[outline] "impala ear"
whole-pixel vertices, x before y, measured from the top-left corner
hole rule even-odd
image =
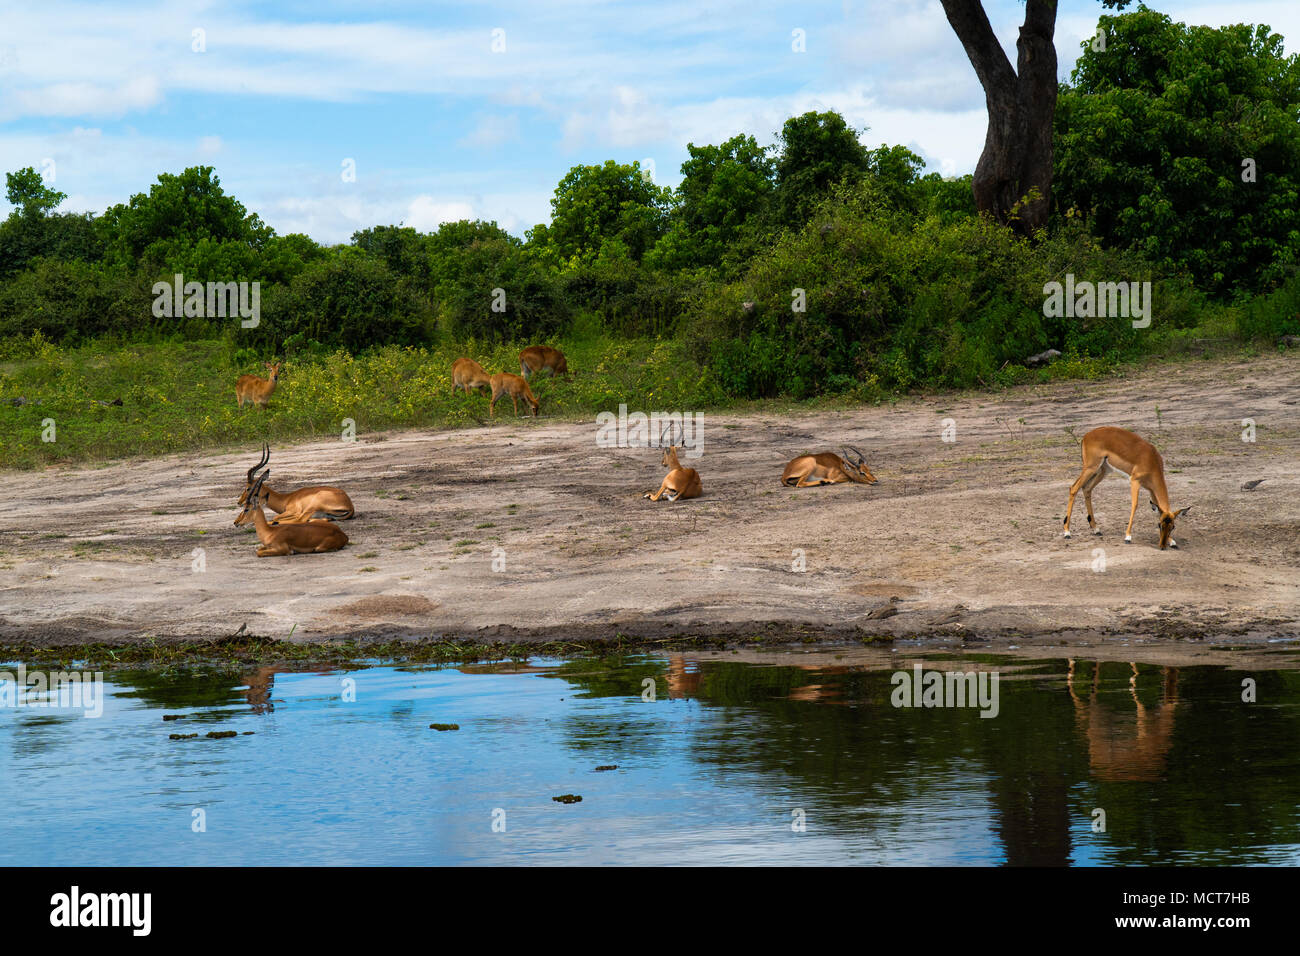
[[[1175,516],[1178,517],[1188,514],[1190,511],[1190,506],[1184,508],[1177,512]]]
[[[1160,510],[1156,504],[1153,499],[1149,499],[1150,506],[1152,511],[1158,513]]]

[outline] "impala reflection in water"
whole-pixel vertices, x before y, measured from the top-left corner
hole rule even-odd
[[[1292,655],[1224,651],[1216,664],[1043,659],[987,654],[921,654],[868,649],[810,653],[677,654],[424,667],[385,663],[334,670],[302,670],[267,664],[244,669],[114,670],[105,675],[103,717],[86,721],[73,711],[1,709],[0,862],[7,864],[447,864],[1106,864],[1271,864],[1300,862],[1300,773],[1294,743],[1300,736],[1300,684]],[[895,706],[896,674],[997,674],[998,715],[982,718],[979,706]]]

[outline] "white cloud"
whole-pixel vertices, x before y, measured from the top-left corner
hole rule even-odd
[[[442,223],[475,218],[475,208],[468,202],[440,201],[431,196],[423,195],[414,198],[408,205],[405,220],[406,225],[423,232],[433,232]]]
[[[490,114],[481,117],[471,132],[458,141],[458,146],[481,149],[492,149],[499,148],[520,138],[520,126],[518,116],[514,115]]]

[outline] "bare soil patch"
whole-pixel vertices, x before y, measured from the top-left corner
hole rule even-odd
[[[200,454],[5,475],[0,515],[0,641],[43,645],[106,640],[213,639],[237,632],[300,641],[387,635],[483,642],[734,635],[774,641],[879,636],[960,641],[1066,643],[1106,638],[1259,640],[1300,635],[1300,365],[1287,354],[1158,365],[1101,383],[1071,382],[986,394],[922,396],[886,406],[706,416],[703,457],[685,462],[701,472],[704,497],[676,504],[639,498],[663,479],[657,450],[597,448],[595,422],[498,418],[491,426],[447,432],[405,431],[273,448],[270,484],[278,489],[320,483],[344,486],[359,509],[341,553],[258,559],[254,533],[232,526],[244,471],[259,455]],[[1122,543],[1129,501],[1126,482],[1111,476],[1093,495],[1104,536],[1091,537],[1078,502],[1073,540],[1060,537],[1068,487],[1080,468],[1076,437],[1101,423],[1131,427],[1163,450],[1173,505],[1193,510],[1178,526],[1179,550],[1158,551],[1155,521],[1143,496],[1132,545]],[[778,483],[788,458],[845,444],[862,447],[880,483],[794,490]],[[1245,418],[1256,422],[1257,442],[1241,441]],[[940,440],[946,418],[956,424],[957,441]],[[800,550],[807,570],[792,570]]]

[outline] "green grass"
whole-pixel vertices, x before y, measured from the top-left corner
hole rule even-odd
[[[450,363],[463,354],[474,358],[490,371],[518,371],[519,344],[483,345],[472,342],[428,348],[383,347],[356,357],[343,352],[289,358],[267,409],[237,408],[233,383],[244,372],[264,374],[260,361],[239,361],[227,341],[159,342],[145,344],[95,343],[69,349],[38,338],[0,343],[0,467],[15,468],[165,454],[200,448],[256,447],[262,442],[344,436],[345,420],[352,419],[357,437],[380,430],[404,427],[462,427],[488,422],[488,397],[482,393],[452,392]],[[596,338],[555,343],[568,354],[573,380],[534,377],[533,388],[545,417],[588,417],[626,402],[631,410],[699,410],[728,404],[707,370],[690,360],[677,342]],[[497,406],[498,427],[517,427],[508,396]],[[120,398],[122,406],[97,405]]]
[[[207,449],[255,449],[262,443],[344,436],[345,421],[351,419],[357,437],[392,428],[450,428],[489,425],[487,395],[451,391],[450,365],[463,354],[474,358],[489,371],[517,371],[520,344],[457,343],[425,348],[383,347],[355,356],[342,352],[289,356],[268,409],[237,408],[233,383],[243,373],[265,374],[260,361],[224,340],[134,343],[101,341],[75,347],[60,347],[39,337],[0,340],[0,468],[24,469]],[[592,334],[552,342],[567,354],[573,380],[533,377],[543,417],[589,420],[624,403],[633,411],[701,411],[728,408],[779,412],[793,408],[842,408],[860,405],[862,393],[750,401],[728,398],[710,370],[693,360],[680,340],[622,339]],[[1008,365],[985,384],[991,389],[1065,379],[1100,379],[1123,367],[1113,359],[1069,354],[1041,370]],[[1198,328],[1161,335],[1141,361],[1188,358],[1198,336],[1229,332],[1225,310],[1209,310]],[[526,428],[533,420],[515,419],[508,396],[497,405],[496,427]],[[874,399],[889,400],[894,394],[879,389]],[[378,492],[404,499],[405,491]],[[122,406],[98,405],[121,398]],[[1239,341],[1223,348],[1247,348]]]

